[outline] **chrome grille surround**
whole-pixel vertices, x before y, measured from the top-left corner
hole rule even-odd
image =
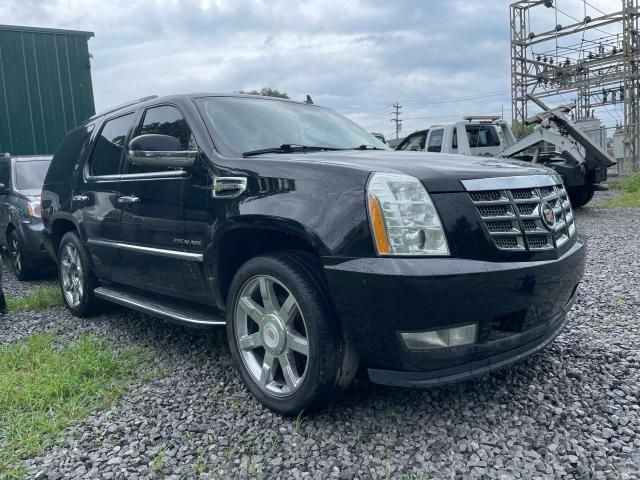
[[[494,245],[500,250],[517,251],[529,251],[552,250],[560,247],[576,234],[573,212],[567,192],[560,177],[554,174],[465,180],[462,182],[483,221],[483,225],[493,240]],[[554,226],[548,226],[541,212],[547,204],[552,209],[554,217]]]

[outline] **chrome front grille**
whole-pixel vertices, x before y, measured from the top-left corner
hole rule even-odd
[[[560,247],[575,235],[576,231],[573,213],[567,192],[558,175],[534,175],[536,176],[508,177],[462,181],[496,247],[502,250],[518,251],[537,250],[549,250]]]

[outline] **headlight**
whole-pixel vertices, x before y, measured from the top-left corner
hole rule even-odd
[[[29,217],[32,219],[40,219],[41,215],[41,211],[40,202],[32,202],[27,205]]]
[[[375,245],[379,255],[442,256],[450,254],[440,218],[430,197],[418,179],[407,175],[379,173],[375,173],[370,177],[367,187],[367,197],[369,216]]]

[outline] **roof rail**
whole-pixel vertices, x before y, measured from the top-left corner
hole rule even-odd
[[[118,105],[107,110],[102,111],[95,114],[87,120],[92,120],[124,108],[131,106],[148,101],[153,99],[158,98],[158,95],[153,95],[144,97],[131,101]]]

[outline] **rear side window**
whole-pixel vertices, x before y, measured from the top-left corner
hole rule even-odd
[[[133,119],[133,112],[126,115],[109,120],[105,123],[96,141],[92,156],[89,162],[89,174],[93,176],[112,175],[118,173],[126,139]]]
[[[146,112],[141,126],[138,135],[151,134],[159,134],[172,136],[179,139],[182,150],[196,150],[197,148],[191,131],[186,121],[181,113],[176,107],[167,105],[149,108]],[[131,164],[129,167],[129,173],[143,173],[167,170],[162,168],[156,168],[145,166],[140,166]]]
[[[94,129],[94,124],[89,124],[70,131],[64,138],[55,153],[53,159],[46,175],[45,183],[52,183],[68,181],[72,176],[77,165],[86,158],[87,153],[90,148],[90,144],[91,134]]]
[[[429,135],[428,146],[427,152],[441,152],[442,146],[443,135],[444,131],[442,128],[438,130],[433,130],[430,136]]]
[[[492,126],[477,126],[471,125],[466,127],[470,148],[486,147],[493,147],[500,146],[500,139],[496,129]]]

